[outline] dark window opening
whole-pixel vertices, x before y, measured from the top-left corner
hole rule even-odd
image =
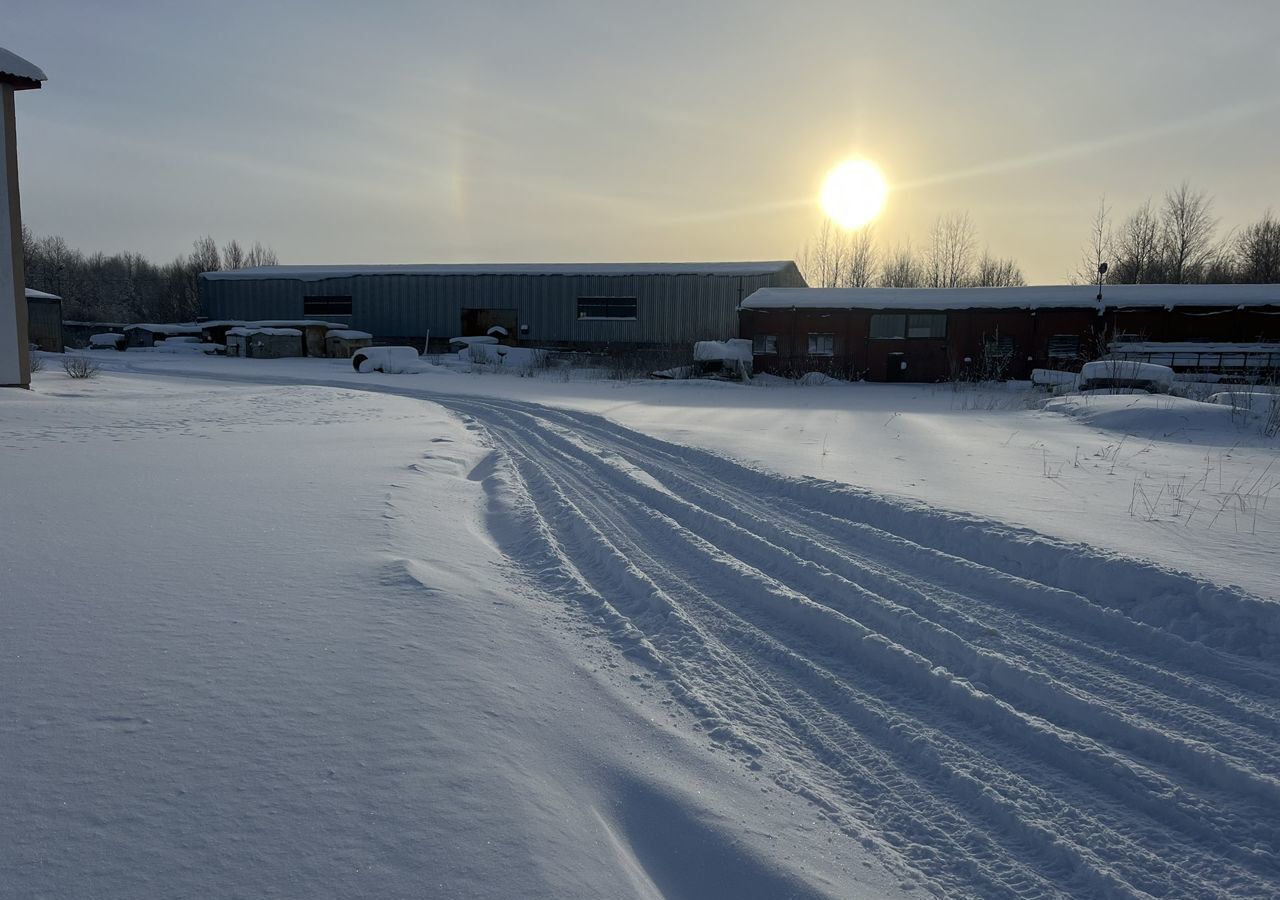
[[[775,355],[777,352],[777,335],[770,335],[758,334],[753,336],[753,355]]]
[[[834,356],[834,334],[814,333],[808,334],[808,355],[813,356]]]
[[[577,319],[628,319],[633,320],[637,318],[637,299],[633,297],[578,297],[577,302]]]
[[[871,339],[946,338],[946,313],[914,313],[912,314],[872,314],[870,321],[870,330],[869,335]]]
[[[945,338],[947,318],[945,313],[937,313],[933,314],[909,314],[907,318],[907,338]]]
[[[304,316],[309,318],[314,317],[345,316],[351,316],[353,308],[352,296],[304,296]]]
[[[906,314],[872,314],[870,322],[870,338],[875,339],[901,339],[906,337]]]

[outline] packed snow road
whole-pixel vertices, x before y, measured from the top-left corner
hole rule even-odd
[[[943,895],[989,897],[1112,896],[1273,897],[1280,893],[1280,607],[1162,570],[927,510],[910,509],[865,492],[751,470],[708,453],[654,440],[595,416],[502,399],[441,398],[495,449],[493,464],[476,473],[490,493],[494,537],[535,589],[574,606],[698,717],[708,739],[812,803],[856,841],[882,850]]]

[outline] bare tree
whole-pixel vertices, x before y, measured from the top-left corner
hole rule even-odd
[[[1160,224],[1148,198],[1122,225],[1113,240],[1114,260],[1108,273],[1113,283],[1146,283],[1160,280]]]
[[[984,249],[974,268],[974,274],[968,283],[969,286],[980,287],[1010,287],[1026,285],[1025,279],[1020,268],[1012,258],[998,258],[991,255],[989,249]]]
[[[1280,283],[1280,223],[1269,208],[1259,221],[1245,227],[1240,233],[1235,243],[1236,251],[1236,279],[1248,283]]]
[[[848,245],[846,257],[847,262],[841,287],[861,288],[870,287],[874,283],[878,270],[880,253],[876,244],[874,231],[869,225],[851,234],[848,240]]]
[[[939,216],[930,232],[930,238],[925,257],[925,283],[931,287],[958,287],[969,283],[972,279],[977,243],[977,231],[967,211]]]
[[[881,287],[902,288],[922,287],[924,283],[924,267],[918,255],[908,239],[905,243],[896,245],[884,255],[879,282]]]
[[[223,267],[228,270],[240,269],[245,267],[245,252],[237,240],[233,239],[223,245],[221,256]]]
[[[1161,244],[1166,280],[1171,283],[1190,283],[1202,280],[1208,264],[1218,252],[1215,234],[1219,219],[1212,217],[1212,200],[1204,191],[1193,191],[1185,180],[1177,189],[1166,193],[1161,213]]]
[[[244,267],[249,268],[278,265],[278,259],[274,250],[256,241],[244,257]]]
[[[798,255],[798,262],[807,283],[813,287],[839,287],[841,283],[846,265],[847,249],[846,242],[841,239],[838,227],[829,219],[825,219],[814,236],[804,247]]]
[[[1110,220],[1110,209],[1106,203],[1104,194],[1100,199],[1091,224],[1089,238],[1082,251],[1082,257],[1077,276],[1084,283],[1095,283],[1099,276],[1099,267],[1105,262],[1112,264],[1114,238]]]

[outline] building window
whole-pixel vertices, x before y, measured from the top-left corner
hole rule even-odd
[[[906,314],[872,314],[870,321],[870,338],[875,339],[901,339],[906,337],[907,319]]]
[[[309,318],[313,317],[352,316],[353,303],[351,296],[304,296],[304,316]]]
[[[753,355],[775,355],[777,352],[777,335],[772,335],[757,334],[753,336]]]
[[[1058,360],[1074,360],[1080,358],[1080,337],[1076,335],[1052,335],[1048,342],[1048,358]]]
[[[931,338],[938,339],[946,337],[946,313],[932,313],[930,314],[908,314],[907,319],[907,338]]]
[[[946,313],[913,313],[911,314],[875,314],[871,315],[869,336],[873,339],[946,338]]]
[[[637,299],[633,297],[578,297],[577,302],[577,319],[587,319],[632,320],[637,319]]]
[[[1002,336],[998,332],[994,335],[984,336],[984,353],[988,360],[997,360],[1006,361],[1012,358],[1016,348],[1014,338],[1009,336]]]
[[[834,356],[834,334],[810,333],[808,336],[808,355],[813,356]]]

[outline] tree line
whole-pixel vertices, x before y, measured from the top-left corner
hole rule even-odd
[[[898,288],[921,287],[1002,287],[1024,285],[1026,280],[1014,259],[994,256],[986,246],[980,247],[978,229],[966,211],[940,215],[931,228],[923,246],[917,249],[910,240],[882,248],[872,226],[849,232],[841,229],[828,218],[797,255],[797,262],[808,284],[813,287],[885,287]]]
[[[1084,282],[1096,281],[1099,264],[1107,262],[1106,283],[1280,283],[1280,222],[1269,208],[1257,222],[1221,233],[1220,219],[1213,214],[1213,197],[1185,182],[1165,193],[1158,205],[1148,199],[1116,225],[1104,197],[1099,201],[1075,279]]]
[[[62,296],[64,319],[95,322],[176,322],[193,320],[200,312],[196,277],[202,272],[279,264],[275,251],[257,241],[247,247],[232,239],[220,247],[210,235],[194,240],[191,251],[163,264],[155,264],[139,253],[90,254],[71,248],[61,236],[35,236],[24,224],[22,238],[26,286]]]

